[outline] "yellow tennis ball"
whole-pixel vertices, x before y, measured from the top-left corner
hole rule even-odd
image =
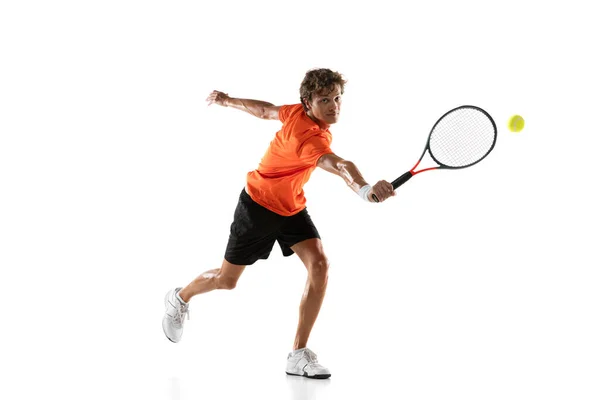
[[[522,116],[518,115],[514,115],[509,119],[508,124],[508,129],[512,132],[519,132],[524,128],[525,122]]]

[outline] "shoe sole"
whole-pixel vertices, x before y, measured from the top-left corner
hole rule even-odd
[[[312,376],[309,376],[305,371],[303,375],[290,373],[286,371],[286,373],[287,375],[304,377],[311,379],[326,379],[331,377],[331,374],[320,374]]]
[[[174,341],[168,336],[164,326],[164,323],[163,326],[163,331],[168,340],[172,342],[173,343],[178,343]],[[170,292],[169,292],[165,295],[164,302],[165,308],[167,307],[168,299]]]

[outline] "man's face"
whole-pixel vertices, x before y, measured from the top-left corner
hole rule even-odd
[[[308,116],[324,125],[328,126],[337,122],[338,120],[342,101],[341,88],[337,83],[332,88],[324,89],[320,92],[313,94],[311,101],[307,102]]]

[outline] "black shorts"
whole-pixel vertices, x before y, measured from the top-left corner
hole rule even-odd
[[[273,212],[254,202],[244,189],[241,193],[234,215],[234,219],[230,229],[230,235],[225,254],[225,260],[233,264],[242,265],[251,265],[259,259],[267,259],[276,240],[280,245],[283,255],[287,257],[293,254],[292,246],[302,241],[313,238],[320,238],[319,234],[308,213],[306,208],[294,215],[286,217]]]

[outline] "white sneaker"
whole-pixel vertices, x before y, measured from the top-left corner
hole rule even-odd
[[[288,354],[287,363],[286,374],[291,375],[303,376],[308,378],[319,379],[328,379],[331,375],[328,369],[319,364],[315,353],[307,348],[296,350]]]
[[[184,321],[186,314],[189,320],[188,304],[183,301],[177,293],[183,288],[175,288],[167,293],[164,300],[166,309],[162,324],[164,333],[169,340],[175,343],[180,341],[183,331]]]

